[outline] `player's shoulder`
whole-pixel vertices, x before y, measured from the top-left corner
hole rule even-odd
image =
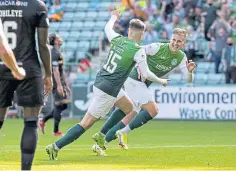
[[[165,44],[164,43],[154,42],[156,43],[152,43],[144,46],[145,50],[145,51],[147,54],[152,56],[156,54],[160,49],[164,47]]]
[[[180,50],[179,51],[179,56],[183,57],[183,59],[186,55],[186,53],[184,51]]]
[[[41,0],[36,0],[34,1],[35,3],[37,12],[38,11],[47,11],[47,7],[45,3]]]

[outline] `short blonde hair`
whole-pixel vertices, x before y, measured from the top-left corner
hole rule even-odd
[[[139,30],[140,31],[144,31],[146,28],[145,24],[140,20],[138,19],[133,19],[131,20],[130,20],[129,24],[129,28],[134,29],[132,28]]]
[[[179,28],[175,28],[173,31],[173,34],[177,34],[185,37],[185,39],[188,35],[188,34],[187,30]]]

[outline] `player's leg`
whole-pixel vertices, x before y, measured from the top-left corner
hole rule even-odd
[[[110,129],[107,133],[105,137],[105,143],[107,144],[111,142],[111,141],[116,139],[117,137],[116,132],[121,129],[125,127],[136,115],[137,112],[136,111],[132,111],[127,115],[119,122]]]
[[[54,109],[52,110],[45,115],[41,121],[40,119],[39,125],[40,129],[44,135],[45,131],[45,127],[46,123],[49,119],[53,118],[53,115]]]
[[[17,95],[18,105],[24,107],[24,126],[21,139],[21,169],[24,170],[31,170],[37,144],[38,138],[37,128],[38,116],[42,107],[43,103],[43,83],[42,78],[31,78],[33,79],[28,79],[21,81],[17,89]]]
[[[128,115],[133,109],[133,104],[132,102],[123,90],[121,90],[117,98],[117,100],[115,104],[114,104],[118,109],[112,113],[112,115],[116,115],[117,111],[123,113],[123,115]],[[105,136],[100,137],[100,139],[94,139],[96,143],[93,147],[93,151],[97,153],[99,155],[105,156],[106,154],[103,150],[107,149],[106,148],[105,145],[112,140],[116,138],[115,133],[111,136],[107,137],[108,136],[104,137]],[[96,138],[98,138],[97,136]],[[119,125],[118,126],[119,128]],[[123,125],[122,126],[123,128]]]
[[[156,109],[157,109],[155,105],[154,101],[146,85],[142,82],[137,81],[130,78],[126,81],[125,85],[125,89],[128,95],[134,103],[135,109],[134,111],[135,111],[140,114],[135,116],[135,113],[134,112],[129,115],[124,118],[119,124],[122,125],[121,123],[122,121],[123,125],[124,128],[119,131],[117,131],[117,134],[116,134],[119,140],[119,144],[125,149],[127,149],[127,134],[123,130],[127,128],[129,124],[127,124],[131,121],[132,123],[134,119],[136,124],[137,121],[139,117],[140,119],[139,115],[143,116],[142,112],[139,113],[140,109],[140,106],[148,109],[148,111],[154,115],[156,115],[157,114]],[[114,133],[115,129],[112,133],[113,135]],[[149,107],[146,107],[146,103],[147,105]],[[106,135],[109,135],[109,131],[108,134]]]
[[[145,110],[143,110],[138,114],[137,115],[125,128],[120,131],[128,134],[131,130],[132,130],[140,127],[145,124],[149,121],[153,119],[158,113],[158,107],[156,103],[152,101],[153,102],[148,102],[147,104],[143,104],[142,107]]]
[[[68,99],[67,98],[67,93],[65,89],[64,90],[64,96],[61,95],[56,91],[54,94],[55,105],[53,113],[54,123],[54,136],[63,136],[64,134],[60,131],[59,130],[59,125],[61,120],[62,114],[63,111],[66,110],[68,105],[67,104]]]
[[[17,85],[16,81],[11,80],[10,82],[10,80],[6,80],[0,79],[0,131],[2,127],[3,126],[7,110],[7,107],[11,106],[12,104],[13,97],[15,89]]]
[[[96,142],[100,140],[103,141],[102,143],[98,143],[100,144],[104,144],[104,139],[105,136],[110,129],[124,118],[126,114],[120,109],[118,109],[114,111],[113,112],[106,122],[105,122],[100,131],[100,132],[97,133],[93,135],[93,138]],[[129,84],[129,77],[124,84],[124,85],[126,89],[126,85]],[[133,89],[131,88],[134,88],[129,86],[128,88]],[[100,146],[101,148],[106,147],[104,146]],[[122,96],[121,94],[120,97]]]
[[[114,104],[116,100],[117,99],[107,94],[95,87],[93,87],[94,95],[93,99],[87,112],[81,121],[81,122],[72,127],[65,135],[53,144],[49,145],[46,149],[48,154],[49,154],[50,159],[54,160],[57,156],[57,152],[62,148],[68,145],[79,138],[83,133],[87,130],[99,119],[107,114]]]
[[[127,134],[134,129],[138,128],[142,126],[148,122],[149,121],[153,119],[158,113],[158,107],[156,103],[152,101],[151,101],[146,104],[143,104],[142,107],[145,110],[143,110],[136,115],[134,119],[132,119],[132,121],[122,129],[117,132],[117,134],[119,141],[119,145],[125,149],[128,149],[127,142]]]
[[[125,90],[120,90],[120,91],[117,97],[117,102],[116,100],[115,106],[119,109],[114,110],[109,118],[103,126],[100,132],[97,133],[93,135],[93,138],[96,143],[104,150],[106,149],[105,144],[105,136],[109,129],[113,127],[115,125],[126,115],[130,113],[131,110],[132,112],[133,106],[133,105],[131,101],[128,97],[124,91]],[[114,139],[113,135],[112,137],[109,137],[109,139]]]
[[[54,119],[54,136],[63,136],[64,134],[60,131],[59,130],[59,125],[61,121],[62,113],[63,111],[67,109],[67,104],[59,104],[61,105],[56,105],[54,111],[53,115]]]

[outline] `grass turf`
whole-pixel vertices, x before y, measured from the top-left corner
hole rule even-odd
[[[142,169],[163,170],[167,169],[182,170],[236,170],[236,164],[235,160],[236,154],[236,135],[235,137],[236,126],[235,122],[210,122],[204,121],[200,122],[186,121],[152,121],[141,128],[130,133],[129,138],[129,150],[125,151],[121,150],[115,141],[110,144],[107,151],[108,157],[103,157],[97,156],[92,152],[91,147],[93,144],[91,137],[101,126],[104,122],[100,121],[94,125],[94,127],[83,135],[80,139],[66,147],[59,152],[59,161],[50,161],[45,151],[45,146],[59,139],[52,136],[52,121],[49,121],[46,126],[46,133],[44,136],[39,130],[39,137],[38,146],[34,162],[33,170],[113,170]],[[5,124],[0,134],[0,170],[20,170],[20,140],[23,124],[23,120],[6,120]],[[61,131],[65,131],[75,124],[77,120],[63,120],[61,124]]]

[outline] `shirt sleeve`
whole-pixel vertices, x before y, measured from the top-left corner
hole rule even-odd
[[[144,47],[145,49],[146,54],[152,56],[154,55],[159,51],[160,47],[160,43],[154,43],[147,45]]]
[[[112,39],[119,36],[121,35],[117,33],[113,30],[113,27],[117,19],[117,16],[113,15],[112,15],[110,19],[107,23],[105,27],[105,33],[109,41],[111,42]]]
[[[141,49],[137,51],[134,57],[134,60],[137,64],[142,62],[145,61],[146,61],[146,54],[144,49],[142,47]]]
[[[43,28],[48,28],[49,26],[48,11],[47,7],[46,6],[42,1],[37,1],[39,2],[38,5],[36,13],[38,23],[37,21],[37,23],[36,27]]]

